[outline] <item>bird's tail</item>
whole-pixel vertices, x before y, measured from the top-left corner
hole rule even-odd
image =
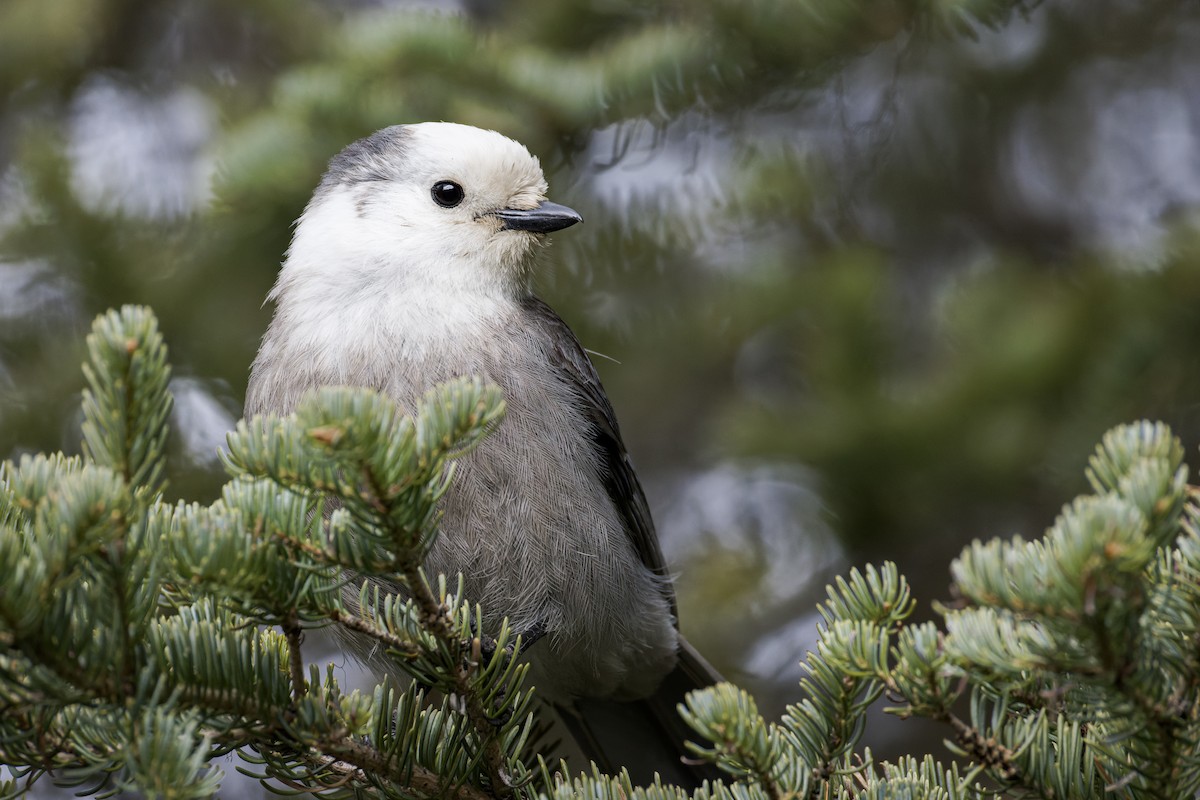
[[[652,695],[642,700],[619,702],[609,700],[579,699],[569,706],[556,706],[559,717],[585,759],[593,761],[603,771],[616,776],[622,767],[628,769],[634,785],[649,785],[656,773],[666,782],[691,790],[706,780],[714,780],[723,776],[713,765],[699,761],[686,750],[684,741],[698,737],[679,715],[677,708],[688,692],[720,682],[724,678],[681,636],[678,663]]]

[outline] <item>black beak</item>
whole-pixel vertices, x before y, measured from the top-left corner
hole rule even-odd
[[[490,214],[502,220],[504,230],[517,230],[538,233],[548,233],[566,228],[582,221],[582,217],[571,208],[544,200],[534,209],[528,210],[508,209],[496,210]]]

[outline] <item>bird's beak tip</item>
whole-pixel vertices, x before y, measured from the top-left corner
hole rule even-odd
[[[502,221],[502,227],[506,230],[518,230],[537,233],[547,233],[567,228],[583,221],[582,215],[569,207],[548,201],[543,201],[535,209],[502,209],[491,213]]]

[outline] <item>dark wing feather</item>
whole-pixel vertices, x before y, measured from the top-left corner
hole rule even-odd
[[[644,493],[621,439],[616,417],[591,361],[569,327],[544,301],[529,295],[523,302],[523,309],[532,323],[540,329],[549,349],[548,355],[562,380],[571,387],[586,418],[592,426],[591,438],[605,487],[622,518],[631,543],[644,565],[657,575],[669,577]],[[669,583],[664,582],[664,592],[670,601],[672,614],[677,617],[674,594]]]

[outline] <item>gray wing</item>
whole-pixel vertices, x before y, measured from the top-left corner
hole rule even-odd
[[[624,521],[626,533],[643,564],[654,573],[665,578],[669,577],[644,493],[622,441],[616,417],[592,363],[569,327],[546,303],[531,294],[521,303],[527,316],[540,330],[549,348],[548,354],[560,377],[572,390],[585,417],[592,424],[591,440],[606,490]],[[664,593],[670,601],[672,614],[677,617],[674,593],[668,581],[662,584]]]

